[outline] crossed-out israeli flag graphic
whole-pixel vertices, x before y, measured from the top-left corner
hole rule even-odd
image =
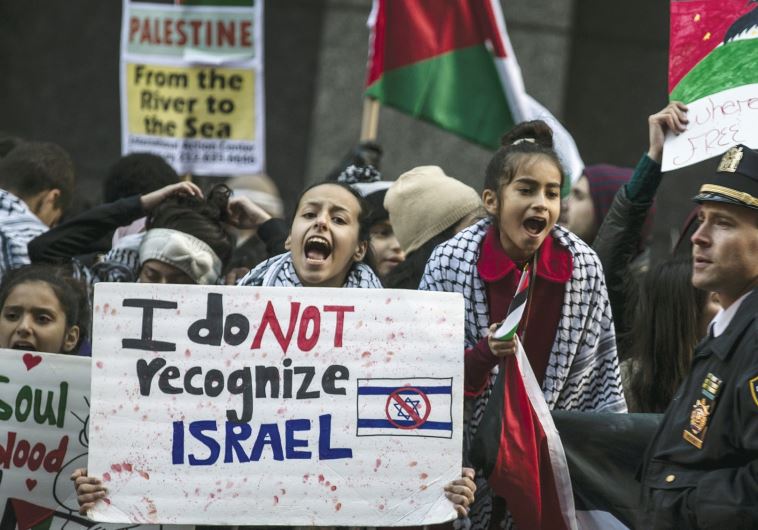
[[[357,436],[407,436],[452,438],[452,378],[398,378],[364,379],[358,378],[357,383]]]

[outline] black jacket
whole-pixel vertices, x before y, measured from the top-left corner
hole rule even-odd
[[[637,528],[652,529],[709,529],[728,530],[758,528],[758,288],[754,290],[742,303],[727,329],[718,337],[704,339],[695,350],[691,375],[682,384],[665,414],[660,426],[647,451],[642,472],[642,498],[644,515]]]

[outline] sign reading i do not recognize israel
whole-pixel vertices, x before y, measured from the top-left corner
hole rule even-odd
[[[431,524],[455,518],[454,506],[444,496],[443,486],[461,475],[463,299],[457,294],[365,289],[271,288],[97,284],[95,292],[89,473],[103,479],[109,495],[90,514],[95,520],[113,522],[278,525],[347,525],[374,526]]]

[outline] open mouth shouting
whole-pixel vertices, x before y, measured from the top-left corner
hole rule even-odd
[[[27,341],[14,341],[10,347],[11,349],[27,351],[37,351],[37,348],[31,343]]]
[[[547,219],[540,217],[535,216],[527,218],[523,221],[522,225],[529,236],[536,238],[543,234],[547,225]]]
[[[312,236],[305,241],[304,246],[304,254],[308,263],[316,265],[324,263],[331,254],[332,252],[332,247],[330,242],[325,238],[318,236]]]

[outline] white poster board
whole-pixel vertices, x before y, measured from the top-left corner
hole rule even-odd
[[[377,526],[430,524],[455,518],[454,508],[444,495],[443,487],[461,474],[463,301],[459,294],[380,290],[99,284],[95,288],[90,474],[103,478],[109,490],[107,502],[99,502],[91,516],[99,521],[252,525],[346,525]]]
[[[758,84],[751,84],[725,90],[689,103],[687,116],[689,120],[686,131],[678,135],[668,132],[665,140],[662,164],[662,171],[669,171],[685,167],[722,154],[731,147],[741,143],[753,149],[758,148]]]
[[[86,467],[87,439],[86,424],[89,411],[88,401],[90,374],[90,359],[73,356],[12,350],[0,350],[0,477],[0,515],[12,516],[21,527],[27,522],[37,522],[50,510],[57,510],[76,515],[78,510],[73,487],[68,477],[78,467]]]
[[[262,172],[265,166],[263,19],[263,0],[252,0],[253,7],[190,6],[124,1],[121,40],[121,105],[122,153],[149,152],[162,156],[181,174],[190,172],[199,175],[238,174]]]
[[[49,530],[79,530],[96,526],[103,530],[120,530],[125,525],[99,524],[80,515],[74,486],[70,478],[75,469],[87,467],[90,372],[90,359],[79,356],[10,350],[0,350],[0,472],[0,519],[11,528],[25,529],[38,525],[48,525]],[[131,529],[158,530],[158,526],[139,526],[129,525]],[[190,530],[190,526],[174,526],[171,530]]]

